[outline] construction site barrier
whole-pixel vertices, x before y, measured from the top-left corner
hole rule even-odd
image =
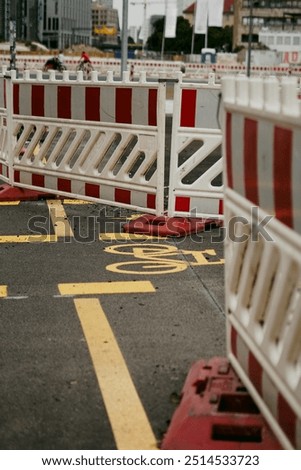
[[[7,119],[12,131],[12,148],[13,182],[15,186],[39,190],[65,196],[92,200],[106,204],[147,211],[159,215],[164,212],[164,194],[165,104],[166,82],[147,84],[144,73],[140,76],[140,81],[133,86],[129,79],[129,73],[125,72],[122,81],[114,82],[112,73],[108,73],[105,81],[100,81],[96,72],[92,72],[92,78],[88,82],[83,79],[83,72],[78,72],[76,81],[69,80],[68,72],[64,72],[63,80],[56,80],[54,70],[50,74],[50,79],[43,79],[42,72],[38,72],[37,78],[31,79],[28,71],[21,80],[12,70],[10,78],[6,78],[7,112]]]
[[[76,80],[66,71],[58,76],[54,70],[44,75],[40,70],[34,73],[26,70],[21,78],[13,71],[1,78],[2,88],[2,129],[1,176],[12,185],[62,196],[85,199],[110,205],[120,206],[155,215],[157,219],[147,219],[147,225],[157,225],[162,232],[162,217],[168,217],[168,233],[173,236],[175,224],[170,224],[170,217],[181,216],[183,221],[181,234],[201,229],[205,223],[203,218],[195,223],[198,216],[217,219],[222,218],[221,151],[221,132],[219,128],[218,113],[220,86],[215,84],[212,76],[210,84],[182,84],[182,74],[178,73],[174,79],[167,79],[164,75],[155,83],[146,81],[146,74],[140,74],[138,82],[130,81],[130,72],[124,72],[123,80],[116,80],[112,72],[108,73],[105,80],[101,80],[97,72],[92,72],[90,80],[84,79],[82,71],[77,73]],[[165,157],[166,82],[176,83],[171,144],[171,157],[169,163]],[[169,199],[168,208],[164,201],[165,184],[168,179]],[[216,187],[212,179],[219,180]],[[183,217],[191,218],[187,224]]]
[[[210,76],[208,84],[190,84],[182,82],[182,76],[180,73],[174,88],[174,98],[170,170],[168,204],[168,216],[176,216],[213,217],[217,219],[222,218],[222,206],[223,192],[222,173],[223,169],[222,158],[222,132],[220,128],[220,100],[221,90],[220,85],[214,83],[214,74]]]
[[[143,60],[135,59],[128,59],[128,71],[133,64],[136,73],[146,72],[148,76],[158,77],[159,73],[163,72],[168,75],[181,71],[185,68],[185,77],[192,80],[207,79],[209,74],[215,72],[219,78],[226,74],[238,74],[247,72],[247,65],[245,64],[227,60],[223,62],[211,63],[199,63],[180,60],[157,60],[148,58]],[[279,65],[261,65],[251,65],[250,72],[254,75],[277,75],[281,76],[290,73],[299,76],[301,71],[301,67],[296,64],[283,63]],[[39,54],[17,54],[16,61],[16,66],[19,71],[42,69],[46,61],[54,56],[47,54],[43,55]],[[121,66],[121,60],[116,58],[111,58],[91,57],[92,63],[95,70],[104,75],[109,71],[120,74]],[[65,56],[64,63],[69,71],[75,72],[80,60],[80,56]],[[1,56],[1,65],[10,66],[10,56],[9,54]]]
[[[225,247],[225,265],[227,328],[227,347],[229,360],[244,383],[284,449],[301,449],[301,298],[300,294],[301,276],[301,226],[300,222],[301,166],[301,111],[297,96],[298,92],[297,81],[294,77],[284,77],[281,82],[275,78],[225,77],[222,82],[222,91],[225,114],[224,124],[225,180],[225,225],[227,232]]]

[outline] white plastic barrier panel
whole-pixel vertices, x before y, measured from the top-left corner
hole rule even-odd
[[[220,111],[220,85],[214,84],[214,75],[210,75],[208,84],[195,83],[191,84],[182,82],[182,75],[178,73],[178,81],[175,85],[174,92],[173,120],[169,179],[168,216],[199,217],[221,219],[223,215],[222,202],[223,198],[222,165],[222,134],[219,121]]]
[[[165,132],[165,101],[166,83],[146,83],[145,74],[140,75],[140,82],[129,82],[129,73],[124,73],[123,81],[114,81],[112,72],[108,74],[106,80],[100,81],[96,72],[92,72],[92,80],[84,81],[82,72],[78,72],[77,80],[70,80],[68,72],[64,72],[62,80],[56,79],[55,72],[50,73],[50,79],[44,79],[40,71],[34,80],[27,71],[22,79],[17,79],[13,73],[11,81],[7,80],[7,91],[12,104],[11,116],[14,138],[13,157],[14,185],[39,190],[69,197],[79,198],[146,211],[158,215],[163,214],[163,207]]]
[[[291,77],[284,78],[281,83],[275,78],[267,78],[225,77],[222,82],[223,105],[225,110],[224,128],[225,180],[225,227],[227,234],[225,245],[225,266],[228,351],[229,359],[251,394],[283,447],[287,449],[301,449],[301,208],[301,115],[297,95],[297,80]]]

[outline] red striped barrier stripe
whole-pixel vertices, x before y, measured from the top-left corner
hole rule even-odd
[[[218,214],[223,214],[223,203],[222,199],[213,198],[197,196],[196,197],[184,196],[175,196],[175,205],[174,209],[176,213],[182,212],[191,214],[194,210],[198,210],[198,211],[211,213]]]
[[[208,121],[209,112],[211,117],[211,123],[209,127],[214,128],[219,128],[216,118],[216,111],[218,104],[218,95],[220,91],[218,87],[217,89],[207,87],[208,89],[204,88],[196,89],[198,88],[190,89],[182,88],[182,93],[180,117],[180,127],[198,128],[203,127],[207,127],[209,126],[203,122]]]
[[[130,190],[109,185],[87,182],[84,184],[80,181],[59,177],[26,172],[18,170],[14,170],[14,179],[15,183],[23,184],[27,186],[31,186],[39,189],[44,188],[51,192],[51,191],[62,191],[66,193],[74,194],[81,197],[85,196],[110,202],[152,209],[156,209],[156,194],[153,193],[135,190]]]
[[[157,126],[157,111],[158,101],[156,88],[104,85],[86,85],[82,87],[72,85],[15,83],[13,88],[14,102],[14,114],[19,115],[94,121],[100,122]]]
[[[225,149],[226,155],[226,170],[228,186],[257,206],[269,213],[274,215],[284,224],[301,233],[301,216],[299,207],[300,181],[299,175],[301,165],[298,158],[301,140],[301,131],[277,124],[267,119],[252,119],[239,114],[227,112],[226,117],[226,145]]]
[[[301,419],[296,414],[285,397],[280,393],[279,389],[254,355],[243,340],[236,329],[231,324],[230,335],[230,340],[231,352],[237,360],[247,376],[254,386],[261,399],[265,402],[287,438],[294,449],[301,449],[301,436],[300,432],[301,426]]]

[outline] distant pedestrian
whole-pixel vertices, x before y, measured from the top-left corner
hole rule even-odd
[[[60,50],[58,56],[58,60],[62,66],[64,63],[64,55],[62,50]]]

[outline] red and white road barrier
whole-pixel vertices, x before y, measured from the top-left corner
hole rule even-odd
[[[161,215],[164,211],[164,160],[165,138],[165,82],[147,84],[144,73],[140,77],[140,82],[130,82],[128,73],[124,74],[122,81],[114,81],[112,73],[108,74],[106,80],[98,80],[97,72],[92,72],[91,80],[85,81],[82,73],[78,72],[77,82],[70,80],[67,71],[62,80],[55,80],[55,73],[50,73],[50,80],[44,80],[41,73],[34,79],[30,79],[29,73],[25,73],[25,77],[19,80],[12,72],[12,79],[6,82],[7,98],[12,107],[7,108],[8,121],[11,125],[14,141],[12,158],[13,164],[13,177],[15,186],[41,190],[55,194],[86,199],[108,204],[122,206]]]
[[[158,87],[135,85],[130,84],[126,85],[126,81],[119,84],[114,83],[109,80],[101,83],[94,81],[75,83],[69,81],[63,82],[59,81],[43,83],[42,79],[37,83],[25,82],[21,80],[14,82],[13,91],[14,107],[13,111],[15,115],[55,118],[73,120],[93,121],[105,123],[126,124],[148,126],[157,126]]]
[[[208,84],[183,84],[180,73],[174,89],[173,123],[171,148],[168,214],[172,216],[222,218],[223,208],[222,203],[223,195],[222,172],[222,133],[219,121],[220,99],[220,85],[214,84],[214,75],[210,79]]]
[[[247,70],[247,66],[241,63],[230,62],[226,63],[219,62],[210,64],[178,61],[167,61],[148,59],[146,60],[128,59],[128,70],[130,71],[133,65],[136,73],[146,72],[148,76],[157,77],[162,72],[169,75],[182,71],[184,65],[185,67],[185,77],[195,81],[202,79],[207,79],[211,73],[216,73],[217,78],[229,74],[246,74]],[[251,75],[266,76],[271,75],[282,76],[291,73],[299,76],[301,72],[301,67],[294,64],[293,69],[289,63],[275,66],[251,66]],[[41,70],[47,60],[53,57],[49,55],[23,55],[17,55],[16,62],[16,66],[19,71],[30,70]],[[120,59],[92,57],[92,63],[95,70],[104,75],[109,71],[113,71],[119,75],[121,67]],[[65,56],[64,63],[68,70],[75,72],[81,56]],[[10,58],[8,53],[6,56],[2,56],[2,65],[8,67],[10,63]]]
[[[301,136],[300,109],[297,96],[298,91],[296,78],[287,77],[280,82],[275,79],[253,79],[228,77],[222,80],[223,105],[225,110],[224,127],[225,171],[226,175],[224,203],[227,237],[225,245],[225,257],[226,303],[229,359],[251,394],[279,440],[284,449],[301,449],[301,299],[300,295],[301,273],[301,244],[300,201],[301,186],[300,171],[301,152],[300,141]]]
[[[58,195],[90,199],[107,204],[124,206],[159,216],[172,217],[176,216],[194,218],[199,217],[213,219],[222,218],[222,192],[221,133],[217,113],[219,104],[220,86],[215,84],[213,75],[209,84],[182,84],[181,73],[177,74],[175,92],[169,184],[169,202],[167,212],[164,203],[164,185],[166,167],[165,148],[166,77],[162,76],[158,82],[147,82],[145,73],[140,73],[138,82],[130,81],[130,72],[124,72],[122,80],[115,80],[112,72],[108,73],[105,80],[100,80],[97,72],[93,71],[89,80],[85,80],[82,72],[78,72],[76,82],[67,71],[63,71],[63,78],[57,79],[55,71],[50,71],[47,80],[40,70],[33,76],[30,71],[25,71],[22,78],[18,78],[13,70],[10,78],[2,78],[1,86],[3,107],[3,146],[0,162],[2,176],[12,184],[29,189],[44,190]],[[201,167],[204,162],[207,167],[205,173]]]

